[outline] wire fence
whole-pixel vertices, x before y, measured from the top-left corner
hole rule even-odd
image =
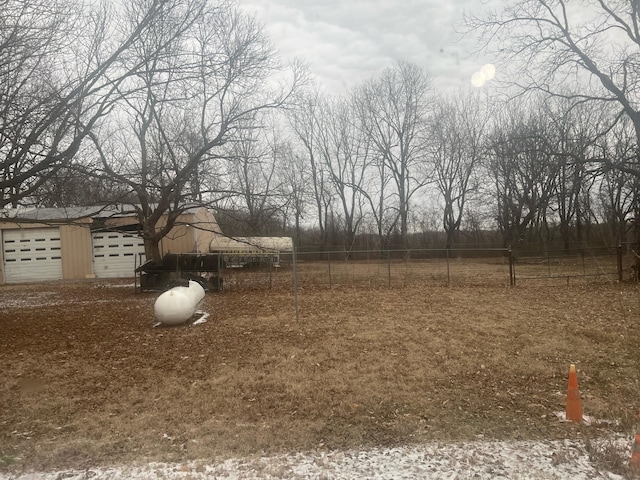
[[[632,252],[625,253],[619,248],[604,248],[596,249],[582,249],[570,251],[547,251],[522,254],[514,253],[514,284],[546,284],[550,285],[578,283],[612,283],[635,280],[631,266],[636,263]]]
[[[224,290],[265,288],[278,289],[291,289],[296,281],[298,288],[325,288],[329,289],[349,287],[370,288],[400,288],[410,286],[495,286],[612,283],[623,281],[638,281],[633,269],[637,259],[631,250],[623,252],[621,248],[584,249],[571,251],[518,252],[507,249],[440,249],[361,251],[298,252],[294,258],[294,254],[280,254],[278,261],[247,265],[241,268],[225,268],[223,274]]]

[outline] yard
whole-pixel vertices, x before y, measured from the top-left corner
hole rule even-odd
[[[299,292],[299,319],[297,323],[293,295],[288,289],[238,289],[208,293],[201,309],[211,314],[204,324],[153,328],[154,293],[135,293],[130,281],[93,282],[0,286],[0,473],[140,462],[247,457],[287,452],[472,440],[520,440],[594,438],[618,431],[632,438],[640,402],[640,291],[637,285],[611,283],[544,286],[458,286],[352,287],[303,284]],[[577,365],[584,414],[598,420],[587,426],[560,422],[555,413],[563,411],[570,362]]]

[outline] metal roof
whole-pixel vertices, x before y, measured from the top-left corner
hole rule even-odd
[[[13,221],[29,220],[34,221],[49,221],[76,220],[89,217],[92,218],[102,218],[127,217],[136,215],[136,204],[117,204],[90,206],[74,206],[58,208],[21,207],[14,209],[6,209],[0,210],[0,221],[4,220]],[[183,208],[186,213],[200,207],[195,205]]]
[[[94,218],[121,216],[128,216],[134,214],[134,208],[130,205],[110,205],[108,206],[76,206],[57,208],[24,207],[15,209],[5,209],[0,212],[0,220],[9,220],[13,221],[28,220],[38,221],[57,220],[76,220],[89,217]]]
[[[260,250],[261,251],[269,251],[288,252],[293,251],[293,241],[291,237],[233,237],[217,236],[210,243],[210,252],[223,251],[234,251],[243,252]]]

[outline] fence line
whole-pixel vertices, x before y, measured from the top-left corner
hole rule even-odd
[[[550,284],[578,282],[585,283],[626,281],[630,279],[626,266],[632,264],[633,256],[622,252],[620,248],[584,249],[567,253],[563,251],[523,252],[502,248],[478,248],[474,249],[433,249],[332,251],[296,252],[296,274],[294,279],[293,254],[280,254],[280,267],[269,265],[224,269],[224,289],[247,288],[291,288],[295,279],[300,287],[323,287],[331,289],[341,287],[391,288],[418,285],[443,285],[447,286],[466,285],[503,285],[507,286],[543,283]]]

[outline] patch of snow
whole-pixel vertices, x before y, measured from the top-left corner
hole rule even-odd
[[[95,288],[136,288],[136,283],[120,284],[122,283],[100,283],[95,286]]]
[[[457,479],[557,479],[590,480],[594,479],[623,480],[622,476],[602,470],[592,463],[582,441],[554,441],[470,442],[455,444],[430,444],[415,446],[307,453],[297,453],[252,459],[231,459],[217,463],[194,461],[181,464],[153,463],[143,466],[124,466],[50,472],[26,473],[0,479],[13,480],[54,480],[62,478],[69,480],[119,480],[206,479],[215,478],[219,480],[244,479],[248,480],[303,479],[315,478],[320,479]],[[603,440],[614,444],[624,454],[630,453],[630,447],[624,437]]]
[[[53,292],[45,292],[34,292],[27,295],[6,296],[2,298],[4,308],[7,309],[30,307],[45,306],[59,304],[64,302],[59,302],[52,298]]]
[[[192,325],[199,325],[205,323],[210,315],[209,313],[202,311],[198,310],[197,312],[196,310],[196,314],[200,315],[200,318],[199,318],[192,323]]]
[[[28,295],[10,298],[3,298],[2,301],[3,308],[7,310],[16,309],[47,307],[68,305],[69,301],[65,299],[60,300],[52,296],[54,292],[42,292]],[[98,303],[106,303],[110,300],[80,300],[72,302],[76,305],[92,305]]]
[[[43,290],[37,291],[20,292],[15,295],[9,296],[10,295],[3,296],[2,300],[3,308],[8,309],[64,305],[70,302],[65,299],[60,300],[58,292],[52,291]],[[95,289],[115,288],[128,288],[135,289],[135,283],[120,284],[122,283],[101,283],[94,286]],[[84,301],[80,300],[72,302],[75,304],[88,304],[108,302],[110,300],[90,300]]]
[[[582,418],[582,424],[589,426],[594,425],[618,425],[621,423],[617,420],[613,421],[615,420],[598,419],[594,417],[585,415],[583,413]],[[554,412],[554,414],[560,421],[565,422],[570,422],[566,418],[566,411],[560,411],[558,412]]]
[[[196,320],[189,324],[190,326],[198,325],[206,323],[207,320],[210,315],[209,313],[198,310],[194,313],[201,316]],[[155,322],[152,324],[152,328],[154,328],[159,327],[165,325],[161,322]],[[184,323],[187,324],[187,322]]]

